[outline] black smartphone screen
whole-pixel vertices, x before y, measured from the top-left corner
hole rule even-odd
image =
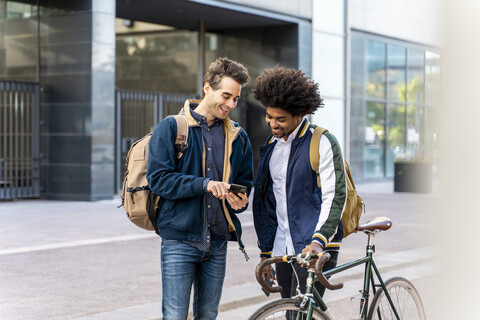
[[[229,192],[231,192],[238,195],[239,193],[243,193],[246,194],[247,188],[244,186],[236,184],[231,184],[229,190]]]

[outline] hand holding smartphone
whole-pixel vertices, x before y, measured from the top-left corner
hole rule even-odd
[[[229,189],[228,191],[233,193],[237,195],[240,193],[246,194],[247,188],[248,187],[236,184],[231,184]]]

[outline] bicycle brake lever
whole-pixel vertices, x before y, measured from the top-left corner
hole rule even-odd
[[[307,252],[303,258],[299,254],[300,261],[299,261],[302,266],[304,265],[308,265],[310,263],[310,259],[312,255],[312,252]]]

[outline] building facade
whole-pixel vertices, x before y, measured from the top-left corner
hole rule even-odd
[[[269,0],[168,0],[158,1],[136,0],[80,0],[72,1],[40,0],[4,1],[0,3],[0,169],[0,199],[37,197],[68,200],[95,200],[112,198],[121,184],[123,159],[131,142],[149,132],[162,117],[178,112],[184,98],[198,96],[202,86],[202,76],[209,64],[219,56],[227,56],[245,64],[253,80],[244,88],[239,105],[232,117],[247,130],[258,159],[258,150],[268,134],[264,119],[264,110],[250,95],[254,80],[264,69],[278,64],[301,69],[319,83],[326,106],[311,117],[314,122],[328,128],[338,137],[356,180],[391,178],[393,161],[400,157],[412,158],[435,144],[435,101],[433,93],[438,85],[440,44],[437,33],[439,10],[438,0],[392,2],[367,0],[319,0],[275,1],[274,8]]]

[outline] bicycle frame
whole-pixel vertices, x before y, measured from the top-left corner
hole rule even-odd
[[[376,275],[380,285],[383,289],[391,307],[397,319],[400,320],[398,313],[392,301],[389,293],[373,259],[373,254],[375,249],[373,243],[374,232],[366,232],[368,236],[368,243],[365,257],[340,265],[323,273],[326,278],[331,276],[360,265],[365,264],[364,282],[363,287],[361,305],[361,320],[366,319],[369,305],[370,289],[370,283],[375,296],[377,286],[373,277],[372,268]],[[309,269],[308,277],[305,296],[310,298],[308,309],[307,319],[311,319],[314,304],[317,304],[323,312],[326,312],[328,308],[322,298],[314,287],[313,282],[315,278],[315,273],[313,269]]]
[[[360,265],[365,265],[363,289],[361,293],[359,319],[365,320],[369,317],[375,316],[372,312],[377,312],[377,319],[381,320],[384,313],[382,300],[386,297],[389,313],[393,312],[396,319],[400,320],[399,312],[404,312],[403,307],[397,310],[395,306],[390,293],[386,288],[403,288],[399,290],[408,290],[407,294],[413,301],[421,319],[425,320],[425,316],[419,295],[411,283],[406,279],[399,277],[395,277],[384,282],[373,259],[374,248],[373,239],[376,233],[390,229],[392,222],[388,217],[377,217],[357,227],[357,231],[361,231],[368,235],[366,250],[366,255],[362,258],[345,263],[325,272],[322,271],[324,265],[330,258],[329,252],[311,255],[311,253],[292,255],[278,256],[262,260],[257,266],[255,271],[256,279],[264,290],[273,293],[282,291],[282,286],[271,286],[265,282],[263,268],[271,264],[285,262],[290,263],[295,262],[309,265],[306,287],[306,294],[301,294],[297,285],[297,295],[289,299],[280,299],[266,305],[253,314],[251,319],[258,319],[262,316],[267,316],[277,312],[289,310],[293,312],[298,308],[297,319],[300,319],[300,314],[307,315],[307,319],[311,320],[313,315],[322,312],[329,319],[335,319],[314,286],[314,281],[319,281],[326,289],[335,290],[343,288],[343,283],[332,283],[327,278]],[[370,288],[374,294],[371,301]],[[397,289],[391,294],[398,294]],[[376,284],[375,274],[378,282]]]

